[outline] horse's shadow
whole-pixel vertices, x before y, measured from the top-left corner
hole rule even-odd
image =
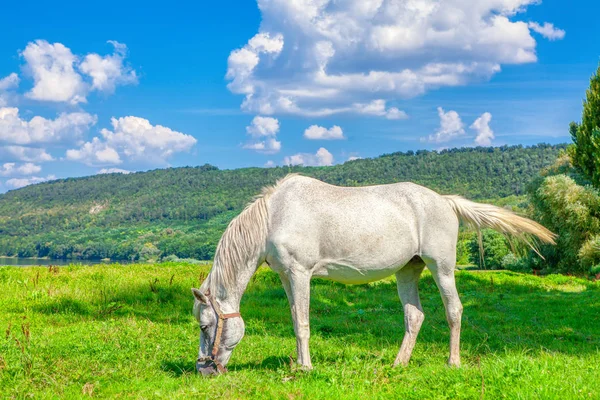
[[[290,364],[290,358],[286,357],[268,356],[260,362],[238,363],[233,363],[227,367],[229,371],[240,371],[249,369],[256,370],[276,370]],[[194,361],[188,361],[179,359],[177,360],[164,360],[161,364],[161,370],[170,374],[176,377],[180,377],[184,375],[196,374],[195,365]]]
[[[196,372],[195,367],[195,362],[187,360],[177,359],[179,360],[164,360],[161,364],[161,370],[170,374],[176,377],[193,374]]]
[[[575,355],[597,352],[600,345],[600,287],[596,284],[580,280],[571,282],[569,277],[545,278],[547,282],[540,282],[528,275],[515,274],[508,278],[504,275],[470,272],[457,274],[457,284],[464,307],[462,337],[463,351],[474,356],[503,351],[547,351]],[[311,308],[311,334],[323,340],[337,338],[366,348],[380,348],[395,343],[399,346],[404,332],[403,311],[397,295],[395,282],[387,281],[374,285],[359,285],[349,286],[317,279],[312,285]],[[246,318],[260,321],[256,330],[250,329],[249,334],[260,335],[266,328],[271,336],[294,337],[284,289],[258,282],[244,296],[242,311]],[[428,273],[420,280],[420,294],[426,318],[417,342],[443,347],[448,346],[449,332],[444,309],[437,287]]]

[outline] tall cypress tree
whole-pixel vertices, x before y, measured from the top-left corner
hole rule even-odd
[[[600,187],[600,66],[591,79],[589,88],[586,92],[586,98],[583,105],[583,112],[581,125],[572,124],[570,127],[571,134],[575,145],[573,156],[573,163],[577,167],[591,180],[594,186]]]

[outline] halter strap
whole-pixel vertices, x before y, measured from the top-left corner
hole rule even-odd
[[[208,291],[205,296],[207,297],[211,306],[217,315],[217,330],[211,353],[211,355],[207,357],[198,358],[198,362],[206,361],[210,361],[216,366],[219,373],[224,373],[228,370],[216,359],[217,355],[220,348],[222,332],[224,327],[225,320],[230,318],[241,317],[241,315],[239,312],[223,314],[217,302],[212,297]]]

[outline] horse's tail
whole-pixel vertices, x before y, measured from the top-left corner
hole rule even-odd
[[[535,244],[536,239],[543,243],[552,244],[556,244],[554,239],[558,236],[538,223],[529,219],[520,216],[506,209],[488,204],[476,203],[465,199],[459,196],[450,195],[448,196],[443,196],[450,205],[460,220],[464,223],[475,228],[479,232],[481,228],[490,228],[495,230],[508,236],[512,236],[524,242],[535,251],[539,254]]]

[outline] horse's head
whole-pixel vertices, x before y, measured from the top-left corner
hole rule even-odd
[[[239,313],[232,313],[226,314],[222,313],[220,306],[215,298],[207,294],[203,293],[198,289],[193,288],[192,291],[195,298],[193,313],[200,326],[200,341],[198,357],[196,368],[202,375],[214,375],[226,372],[225,366],[228,362],[234,349],[244,336],[245,326],[242,318]]]

